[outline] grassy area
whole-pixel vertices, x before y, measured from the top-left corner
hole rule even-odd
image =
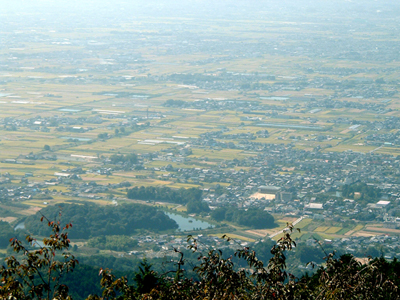
[[[326,232],[324,231],[328,230],[329,227],[323,226],[319,226],[321,227],[318,227],[313,231],[318,232]]]
[[[361,224],[357,225],[353,230],[353,231],[357,231],[362,230],[365,226]]]
[[[297,224],[296,223],[295,228],[303,229],[307,227],[307,226],[313,222],[313,219],[307,218],[306,218],[302,220]]]
[[[351,230],[349,229],[351,228],[343,228],[336,233],[339,235],[344,235]]]
[[[330,227],[329,229],[325,231],[325,233],[330,234],[334,234],[338,232],[343,228],[341,227]]]
[[[236,233],[225,233],[219,236],[220,237],[222,237],[224,235],[233,239],[238,240],[250,242],[254,242],[256,240],[254,239],[244,235],[241,235],[244,233],[240,233],[234,232]]]

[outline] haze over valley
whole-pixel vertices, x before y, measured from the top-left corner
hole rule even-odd
[[[61,207],[63,222],[72,222],[71,239],[74,253],[83,263],[126,271],[136,267],[143,257],[154,260],[156,267],[179,256],[172,249],[185,250],[187,234],[197,236],[205,248],[235,249],[237,243],[220,238],[226,234],[243,246],[266,247],[281,238],[290,223],[301,230],[292,234],[299,247],[289,259],[289,267],[297,274],[304,274],[307,261],[323,262],[318,242],[327,249],[352,254],[359,258],[382,255],[389,260],[400,256],[400,110],[399,88],[400,55],[399,31],[400,7],[395,1],[123,1],[0,1],[0,182],[1,256],[5,258],[10,235],[25,236],[27,231],[43,238],[47,233],[39,221],[41,213],[50,219],[56,218]]]

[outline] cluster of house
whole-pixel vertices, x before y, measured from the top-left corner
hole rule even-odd
[[[66,109],[61,115],[55,115],[51,117],[42,117],[38,116],[34,118],[25,119],[9,117],[0,120],[0,125],[9,130],[16,130],[19,128],[26,128],[37,131],[50,132],[50,128],[55,128],[56,131],[61,132],[81,133],[93,130],[92,124],[102,124],[105,118],[110,119],[114,118],[116,115],[111,112],[105,111],[100,111],[101,116],[95,114],[90,117],[71,117],[65,116],[65,113],[71,113],[78,112],[81,110],[70,109]],[[123,122],[108,124],[106,129],[112,129],[116,127],[127,127],[136,126],[139,121],[154,118],[154,113],[149,116],[125,116],[124,121]],[[82,141],[86,141],[86,139],[82,139]],[[94,109],[93,112],[97,113]]]
[[[311,89],[321,89],[334,90],[336,98],[375,99],[389,98],[394,96],[398,91],[396,86],[391,82],[386,82],[382,80],[373,80],[364,76],[354,77],[350,79],[335,79],[331,76],[324,76],[329,70],[310,69],[305,73],[320,73],[322,76],[315,75],[311,77],[306,75],[286,76],[278,76],[266,73],[240,73],[227,71],[224,67],[213,72],[203,73],[176,73],[160,76],[149,76],[145,79],[149,81],[162,82],[174,82],[178,84],[192,89],[215,90],[234,90],[244,92],[262,91],[272,93],[283,91],[299,91],[306,88]],[[271,97],[271,100],[276,100],[281,101],[290,99],[285,97]],[[328,106],[333,107],[338,104],[338,107],[342,106],[335,101]],[[363,70],[361,69],[356,69],[355,75]],[[336,69],[332,69],[333,73],[341,72]],[[367,68],[364,72],[371,73]],[[216,104],[209,102],[214,106]],[[215,107],[224,103],[222,102]],[[229,58],[224,59],[229,61]]]
[[[136,255],[140,257],[154,258],[173,257],[177,257],[180,255],[173,250],[175,249],[179,251],[186,250],[189,244],[186,238],[183,238],[172,235],[162,234],[164,235],[142,236],[135,236],[138,242],[139,247],[144,250],[132,250],[127,253],[131,255]],[[248,242],[236,241],[232,240],[228,242],[224,239],[219,238],[215,236],[208,236],[200,234],[193,236],[197,243],[197,248],[199,252],[211,249],[217,249],[222,250],[229,249],[234,250],[238,249],[238,246],[247,246]]]
[[[321,218],[328,216],[340,218],[344,216],[362,220],[369,219],[383,220],[384,215],[397,216],[397,204],[400,198],[398,178],[400,174],[400,160],[392,156],[374,153],[362,153],[350,151],[340,152],[321,152],[316,149],[310,151],[300,150],[289,144],[268,144],[258,143],[251,139],[252,134],[232,135],[223,128],[221,131],[204,133],[199,139],[187,139],[177,150],[172,149],[139,156],[139,165],[132,166],[155,172],[148,172],[146,176],[158,179],[194,184],[215,183],[215,188],[204,189],[204,199],[212,207],[234,205],[245,208],[252,207],[266,208],[272,212],[296,215],[306,214]],[[109,175],[123,167],[123,165],[112,165],[108,158],[101,158],[102,165],[94,165],[90,169],[74,168],[55,173],[55,178],[43,183],[44,187],[59,184],[68,184],[70,191],[66,195],[82,197],[100,198],[99,194],[115,188],[111,186],[79,181],[81,174],[91,172],[96,174]],[[228,158],[215,166],[211,166],[205,163],[194,168],[175,167],[171,164],[167,164],[163,167],[147,167],[147,162],[158,160],[175,163],[192,161],[190,147],[211,149],[215,151],[232,146],[249,154],[240,160]],[[370,206],[360,202],[341,194],[342,186],[357,183],[365,183],[379,190],[381,197],[369,201]],[[256,193],[260,193],[260,186],[273,186],[279,188],[279,192],[273,193],[273,200],[268,196],[252,197]],[[218,183],[230,184],[226,188],[220,189]],[[390,222],[397,226],[396,219],[392,222],[386,217],[388,227]],[[205,162],[209,159],[205,156],[196,160]],[[389,201],[387,205],[378,204],[380,200]],[[7,182],[9,178],[2,176],[3,183]],[[25,183],[30,183],[29,178],[23,177]],[[31,159],[40,159],[32,154]],[[260,131],[261,136],[269,133]],[[238,144],[230,141],[239,140]],[[14,164],[19,161],[14,159]],[[313,138],[311,133],[309,138]]]
[[[378,235],[366,237],[364,236],[352,236],[330,240],[329,238],[321,241],[311,238],[301,243],[312,247],[321,248],[321,242],[325,246],[329,246],[340,253],[350,253],[357,257],[369,257],[367,256],[377,257],[382,256],[387,259],[392,259],[400,256],[400,239],[398,236]],[[179,257],[179,254],[173,250],[182,251],[188,248],[189,244],[186,239],[179,236],[162,234],[164,235],[140,236],[133,237],[138,241],[138,247],[134,250],[128,251],[128,255],[135,255],[141,257],[153,258],[174,257]],[[210,249],[229,250],[236,251],[238,247],[251,246],[251,243],[240,241],[230,240],[229,242],[224,239],[219,238],[215,236],[207,236],[201,234],[192,236],[197,242],[196,246],[199,251],[206,251]]]
[[[352,236],[330,240],[326,238],[323,242],[326,244],[331,245],[334,249],[343,250],[340,252],[350,253],[358,257],[365,257],[369,256],[376,257],[383,256],[387,259],[392,259],[395,257],[400,257],[400,240],[399,236],[379,235],[367,237],[363,236]],[[307,239],[306,244],[310,246],[320,247],[319,243],[314,239]]]
[[[307,102],[305,103],[305,107],[309,109],[323,108],[332,109],[340,109],[344,108],[351,109],[359,109],[377,112],[380,111],[385,110],[389,102],[370,102],[362,101],[364,102],[352,101],[344,101],[336,100],[331,96],[329,97],[320,99],[316,99],[313,97]]]
[[[396,215],[400,195],[398,191],[400,186],[396,177],[400,174],[400,160],[392,156],[374,153],[361,153],[352,151],[338,152],[324,152],[299,150],[289,145],[277,144],[260,144],[248,141],[239,145],[251,155],[241,160],[234,159],[221,162],[217,167],[179,168],[168,165],[164,167],[152,169],[165,173],[157,176],[166,180],[174,180],[185,183],[219,182],[231,184],[220,195],[212,189],[205,189],[204,198],[212,207],[228,205],[236,205],[242,207],[268,207],[271,211],[296,215],[307,214],[323,217],[325,215],[341,217],[346,216],[357,218],[366,214],[374,215],[381,221],[384,214]],[[343,186],[359,183],[359,181],[380,190],[380,196],[376,199],[369,199],[370,205],[354,200],[352,196],[348,200],[341,192]],[[259,191],[260,187],[266,185],[277,187],[281,189],[272,202],[264,201],[269,197],[251,197]],[[152,159],[174,162],[190,159],[191,156],[184,158],[179,154],[171,153],[166,154],[160,153]],[[214,142],[213,138],[204,138],[190,141],[197,144],[218,148],[219,142]],[[387,205],[382,205],[381,200],[388,201]],[[237,168],[243,166],[243,171]],[[204,157],[199,159],[208,160]]]
[[[31,173],[26,173],[21,179],[22,184],[18,184],[10,183],[16,178],[7,172],[0,175],[0,202],[12,202],[17,203],[23,201],[28,200],[37,195],[41,195],[45,199],[50,193],[49,188],[51,186],[46,183],[48,182],[40,182],[28,183],[28,177],[32,177],[34,175]]]
[[[14,126],[16,129],[21,127],[41,131],[50,131],[49,127],[56,127],[57,131],[79,132],[83,132],[89,130],[82,127],[82,125],[87,124],[100,124],[104,121],[98,116],[88,117],[82,117],[74,118],[61,115],[55,115],[51,117],[42,117],[38,116],[34,118],[23,119],[19,118],[9,117],[2,119],[0,119],[0,125],[7,127]],[[80,111],[78,110],[71,110],[74,111]]]

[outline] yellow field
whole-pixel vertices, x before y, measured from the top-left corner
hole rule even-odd
[[[324,232],[328,234],[330,233],[332,234],[336,233],[342,229],[342,227],[330,227],[329,229]]]
[[[304,219],[297,224],[296,223],[295,228],[299,228],[300,229],[305,228],[305,227],[313,222],[313,220],[309,218],[306,218]]]
[[[354,231],[358,231],[364,228],[364,225],[360,225],[362,224],[358,225],[352,230]]]
[[[313,231],[318,232],[324,232],[330,228],[331,227],[321,226],[319,227],[318,227]]]

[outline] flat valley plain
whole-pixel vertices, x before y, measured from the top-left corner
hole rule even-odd
[[[207,18],[184,5],[175,11],[171,7],[164,13],[152,2],[145,8],[134,7],[136,14],[118,16],[101,4],[102,18],[91,16],[84,7],[77,15],[67,9],[63,15],[31,11],[28,6],[17,11],[10,8],[2,14],[0,61],[0,167],[2,186],[17,185],[24,187],[43,185],[35,195],[8,193],[14,195],[2,200],[1,206],[9,212],[8,221],[15,221],[45,206],[63,202],[89,201],[107,205],[128,202],[125,183],[135,186],[167,186],[173,188],[200,187],[212,198],[217,189],[249,189],[248,193],[241,193],[240,206],[249,205],[249,195],[258,188],[258,183],[229,181],[229,173],[257,171],[259,163],[252,164],[261,146],[273,144],[300,151],[324,153],[345,153],[382,154],[397,157],[400,153],[400,144],[396,143],[399,121],[399,45],[397,16],[388,10],[380,13],[360,12],[359,18],[351,18],[350,13],[329,12],[329,7],[303,10],[291,18],[268,9],[257,10],[253,3],[243,14],[232,8],[222,12],[213,11]],[[349,234],[389,233],[384,227],[352,225],[346,226],[339,221],[316,221],[303,223],[304,230],[299,236],[314,232],[325,238],[343,237]],[[125,155],[138,154],[140,165],[130,169],[111,164],[108,158],[115,154]],[[235,232],[235,238],[254,240],[271,233],[227,226],[220,233]],[[304,176],[304,171],[289,163],[275,166],[275,174]],[[279,224],[275,231],[285,227],[285,221],[292,213],[274,212]],[[209,176],[209,170],[223,170],[227,176]],[[201,170],[195,175],[182,175],[183,170]],[[185,212],[185,208],[164,204],[169,208]],[[301,197],[293,196],[293,201],[306,201]],[[334,193],[320,191],[330,197]],[[21,209],[15,203],[26,204]],[[306,198],[314,196],[306,191]],[[252,151],[249,141],[255,145]]]

